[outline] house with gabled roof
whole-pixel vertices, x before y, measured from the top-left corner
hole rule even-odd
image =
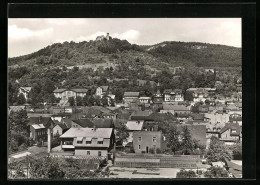
[[[66,125],[67,124],[63,124],[59,123],[60,124],[56,124],[53,129],[53,135],[56,136],[54,135],[59,135],[60,136],[61,135],[69,129]]]
[[[129,135],[129,137],[125,140],[127,141],[123,141],[123,146],[124,146],[128,143],[133,141],[133,132],[136,131],[141,131],[143,128],[144,120],[140,120],[136,121],[130,120],[132,121],[127,121],[126,125]]]
[[[19,87],[19,88],[18,92],[19,90],[18,95],[23,94],[26,100],[29,98],[29,94],[32,88],[33,87]]]
[[[99,86],[98,88],[97,86],[96,92],[96,96],[100,96],[102,99],[102,97],[104,94],[109,92],[109,86]]]
[[[226,123],[226,124],[220,131],[220,140],[225,142],[225,144],[229,144],[227,145],[233,144],[238,141],[240,140],[241,131],[240,127],[238,123]]]
[[[90,119],[84,118],[86,119],[80,119],[72,120],[71,123],[71,128],[91,128],[95,125],[94,124]]]
[[[30,117],[29,120],[29,124],[28,122],[30,133],[30,138],[32,138],[36,143],[40,143],[42,144],[47,141],[47,137],[48,135],[47,131],[49,128],[51,136],[52,134],[52,130],[55,125],[55,124],[50,117],[43,117],[39,116],[41,117]]]
[[[109,153],[113,147],[115,142],[115,136],[114,132],[112,128],[70,128],[70,129],[60,136],[61,142],[61,147],[63,151],[73,151],[75,156],[85,156],[94,157],[107,158],[109,154]]]

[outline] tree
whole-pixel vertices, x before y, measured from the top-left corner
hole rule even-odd
[[[108,106],[108,96],[107,95],[103,95],[101,99],[101,102],[103,106]]]
[[[194,144],[189,131],[186,125],[185,127],[184,125],[183,130],[182,138],[181,141],[182,139],[181,144],[181,149],[183,154],[186,155],[192,154],[192,153],[194,149]]]
[[[231,153],[228,149],[224,144],[224,142],[220,141],[217,137],[213,136],[212,136],[210,140],[210,144],[207,152],[206,157],[207,158],[209,163],[214,162],[221,161],[225,161],[225,158],[230,159],[231,159]]]
[[[119,143],[121,143],[126,139],[129,137],[128,129],[127,128],[125,124],[121,123],[120,124],[120,125],[118,129],[118,132],[115,134],[117,135],[119,139],[118,138]]]
[[[95,103],[95,99],[93,95],[91,95],[88,100],[89,105],[88,103],[89,106],[93,106]]]
[[[75,101],[74,97],[70,97],[69,96],[68,101],[70,105],[70,106],[74,106],[75,105]]]
[[[24,149],[28,146],[29,140],[29,136],[28,123],[29,121],[27,115],[26,110],[21,110],[17,112],[14,112],[12,110],[8,116],[8,148],[9,152],[13,152]]]
[[[26,103],[26,100],[23,94],[24,93],[20,93],[17,100],[18,105],[22,105]]]
[[[96,96],[95,101],[95,105],[100,106],[101,104],[101,100],[99,96]]]
[[[195,113],[199,113],[199,107],[200,107],[202,103],[200,102],[198,102],[194,104],[191,108],[191,112]]]
[[[167,147],[171,148],[172,152],[174,153],[180,149],[181,144],[179,138],[180,133],[179,132],[175,126],[171,126],[168,131],[167,134]]]
[[[242,143],[238,142],[240,143],[236,143],[235,145],[231,146],[232,154],[233,159],[236,160],[242,160]]]
[[[85,106],[89,105],[89,100],[87,96],[84,96],[82,100],[83,105]]]
[[[76,105],[78,106],[82,106],[83,104],[83,98],[81,96],[77,96],[76,99]]]
[[[185,91],[184,98],[185,100],[189,101],[193,101],[193,93],[189,91],[187,91],[186,93]]]
[[[56,179],[60,179],[64,178],[65,174],[65,171],[62,170],[64,170],[61,166],[61,165],[60,161],[50,156],[47,156],[36,160],[32,160],[30,166],[30,175],[34,178],[43,178]]]
[[[26,177],[22,163],[15,161],[9,164],[8,165],[8,178],[15,179],[21,179]]]
[[[226,178],[228,177],[228,173],[226,169],[225,171],[225,169],[220,167],[216,167],[212,166],[211,168],[204,173],[204,176],[208,178]]]
[[[55,94],[50,94],[48,97],[47,102],[52,103],[50,104],[54,105],[52,104],[57,102],[57,98],[53,95]]]
[[[115,100],[111,98],[110,99],[110,106],[114,107],[115,105]]]

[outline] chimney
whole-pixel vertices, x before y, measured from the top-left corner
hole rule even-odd
[[[42,118],[42,116],[39,117],[39,122],[41,122]]]
[[[95,125],[94,124],[93,131],[96,131],[97,129]]]

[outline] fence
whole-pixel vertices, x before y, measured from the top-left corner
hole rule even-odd
[[[121,154],[116,155],[114,165],[118,167],[151,167],[172,168],[187,168],[191,169],[196,168],[199,166],[197,164],[201,163],[199,155],[174,155],[154,154],[125,154],[121,153]]]

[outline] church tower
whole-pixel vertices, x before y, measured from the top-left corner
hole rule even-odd
[[[110,39],[109,34],[110,33],[107,33],[106,38],[108,41]]]

